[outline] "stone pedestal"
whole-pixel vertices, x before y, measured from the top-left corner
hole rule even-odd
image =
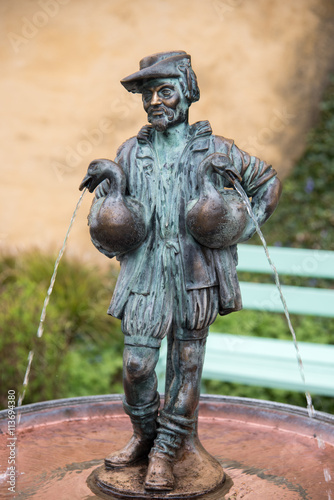
[[[88,479],[88,485],[96,493],[102,492],[118,499],[172,499],[205,499],[209,493],[221,494],[219,498],[223,498],[222,493],[226,489],[226,485],[231,485],[230,482],[225,483],[226,476],[220,463],[205,450],[197,439],[194,441],[189,439],[185,444],[183,451],[174,468],[175,481],[175,487],[173,491],[157,492],[145,490],[144,485],[147,468],[147,461],[139,462],[128,467],[107,470],[104,465],[95,470]]]

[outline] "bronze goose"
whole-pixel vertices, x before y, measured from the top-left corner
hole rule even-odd
[[[88,219],[88,223],[90,227],[90,233],[93,243],[104,253],[116,255],[121,253],[130,251],[138,247],[146,237],[145,209],[139,201],[125,195],[126,187],[126,177],[121,167],[113,161],[105,159],[101,159],[92,161],[88,168],[87,174],[80,185],[79,189],[81,190],[86,187],[91,193],[103,180],[108,179],[110,184],[110,189],[108,195],[94,200]]]
[[[218,191],[211,180],[211,176],[214,171],[227,178],[229,182],[235,178],[241,180],[239,173],[235,170],[229,157],[225,154],[215,153],[210,155],[201,162],[198,169],[198,182],[200,191],[199,198],[189,202],[188,207],[186,220],[188,229],[194,238],[202,245],[211,248],[224,248],[232,245],[238,242],[245,228],[248,221],[248,217],[246,208],[240,196],[235,190],[225,189]]]

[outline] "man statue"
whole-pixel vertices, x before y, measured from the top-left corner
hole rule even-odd
[[[130,92],[142,94],[143,105],[150,124],[143,127],[136,137],[129,139],[119,148],[115,161],[99,160],[92,163],[80,188],[88,187],[91,192],[98,185],[89,218],[92,240],[99,250],[109,257],[117,256],[122,266],[108,313],[121,320],[125,340],[124,357],[124,410],[130,417],[133,427],[133,436],[124,448],[104,459],[107,468],[125,467],[147,457],[149,461],[145,483],[145,490],[171,490],[174,486],[173,468],[186,437],[196,428],[201,376],[208,328],[218,314],[224,315],[241,309],[242,305],[236,270],[237,252],[235,241],[218,248],[198,242],[187,225],[187,214],[192,201],[200,198],[210,201],[210,194],[202,194],[207,179],[201,179],[198,173],[200,164],[211,155],[213,166],[215,158],[227,158],[231,168],[251,202],[254,214],[259,224],[263,224],[275,210],[281,191],[280,182],[271,166],[239,149],[232,140],[213,135],[209,122],[203,120],[190,126],[188,119],[189,105],[199,100],[200,93],[189,55],[184,50],[154,54],[141,60],[139,71],[123,79],[121,83]],[[124,222],[121,233],[130,237],[138,226],[140,216],[145,228],[137,242],[116,251],[111,240],[102,235],[103,225],[98,219],[104,203],[117,204],[117,198],[119,205],[132,211],[137,221],[133,226]],[[161,411],[155,371],[161,342],[167,335],[169,348],[165,401]],[[121,196],[110,201],[111,194],[117,187],[111,174],[98,177],[99,165],[109,166],[123,175]],[[212,189],[221,190],[232,185],[216,168],[210,179]],[[249,216],[239,232],[237,242],[248,240],[255,232],[254,222]],[[131,202],[138,202],[138,211]]]

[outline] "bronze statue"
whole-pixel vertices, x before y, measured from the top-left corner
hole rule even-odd
[[[89,217],[91,238],[97,249],[112,259],[115,255],[122,265],[108,313],[121,320],[124,337],[124,409],[133,424],[133,436],[125,447],[104,459],[107,470],[125,467],[148,457],[148,465],[144,486],[146,490],[173,490],[175,482],[173,470],[186,445],[190,451],[196,448],[202,453],[197,436],[197,408],[199,400],[201,375],[208,329],[218,314],[223,315],[240,310],[242,306],[237,274],[237,243],[248,240],[255,233],[255,227],[238,193],[232,189],[236,178],[252,202],[253,213],[261,226],[275,210],[281,191],[281,186],[274,169],[263,161],[239,149],[232,140],[213,135],[209,122],[204,120],[189,126],[188,113],[191,104],[199,100],[200,94],[190,56],[184,50],[154,54],[141,60],[139,71],[123,79],[121,83],[130,92],[141,94],[150,125],[145,125],[136,136],[128,140],[119,148],[115,161],[97,160],[91,163],[79,189],[96,190]],[[160,402],[155,372],[161,341],[167,335],[169,348],[164,405],[159,413]]]

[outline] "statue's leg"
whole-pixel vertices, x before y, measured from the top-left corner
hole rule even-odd
[[[157,390],[157,378],[155,373],[155,369],[159,356],[159,349],[145,346],[145,347],[126,345],[124,350],[123,359],[123,381],[125,394],[123,404],[125,412],[129,415],[133,426],[133,435],[125,447],[121,450],[115,453],[110,454],[105,460],[105,464],[107,468],[120,467],[128,465],[137,461],[148,455],[156,436],[156,423],[159,405],[159,396]]]
[[[192,418],[198,405],[200,393],[200,386],[205,353],[206,339],[208,328],[201,332],[204,338],[196,340],[182,340],[174,339],[172,353],[173,377],[165,400],[164,411],[169,413],[178,414],[190,418]]]
[[[145,483],[145,489],[164,490],[173,489],[174,483],[173,466],[184,439],[188,435],[193,431],[196,418],[196,410],[199,402],[201,377],[204,358],[207,329],[201,331],[203,338],[192,340],[182,340],[174,339],[172,354],[173,371],[174,375],[167,394],[164,407],[158,419],[159,426],[154,444],[149,456],[150,460]]]

